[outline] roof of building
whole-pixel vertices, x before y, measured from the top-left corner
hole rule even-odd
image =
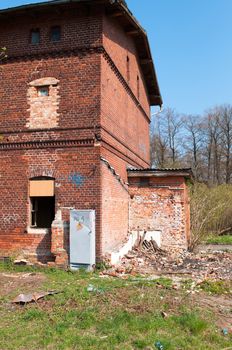
[[[103,4],[106,6],[107,14],[117,19],[124,28],[127,34],[133,36],[137,47],[141,68],[144,76],[151,105],[157,105],[161,106],[163,103],[159,87],[154,64],[146,31],[144,30],[128,8],[125,0],[52,0],[41,3],[36,3],[0,10],[0,18],[2,17],[14,15],[21,15],[36,10],[36,12],[55,6],[64,6],[68,4],[81,3],[79,2],[90,3]]]
[[[134,169],[130,168],[132,169],[127,169],[128,175],[128,177],[149,177],[154,176],[158,177],[175,176],[181,176],[189,178],[191,178],[193,177],[192,170],[191,168],[165,168],[159,169],[155,168],[139,169]]]

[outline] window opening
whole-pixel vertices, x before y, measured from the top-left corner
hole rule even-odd
[[[128,55],[127,58],[127,80],[130,81],[130,59]]]
[[[30,197],[31,201],[31,226],[35,228],[50,228],[55,216],[55,198],[54,196],[52,197]]]
[[[50,40],[53,42],[57,42],[61,40],[61,27],[59,26],[53,26],[52,28],[51,26]]]
[[[138,100],[140,97],[140,79],[138,75],[137,76],[137,96]]]
[[[31,32],[31,39],[30,37],[31,41],[31,44],[39,44],[40,42],[40,29],[38,28],[36,29],[32,29]]]
[[[37,92],[39,97],[49,96],[49,86],[42,86],[37,88]]]
[[[148,187],[150,185],[150,181],[149,178],[145,177],[140,177],[139,184],[140,187]]]

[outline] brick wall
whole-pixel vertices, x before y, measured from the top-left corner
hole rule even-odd
[[[132,166],[140,168],[150,167],[150,142],[149,138],[150,110],[146,89],[137,56],[137,52],[133,38],[127,35],[122,27],[114,19],[110,19],[105,16],[103,18],[103,44],[107,54],[102,55],[101,62],[101,121],[102,150],[102,154],[115,168],[118,173],[127,181],[127,174],[126,170],[127,166]],[[138,93],[137,75],[139,78],[139,96]]]
[[[36,19],[28,12],[17,16],[13,14],[10,20],[2,18],[0,25],[0,44],[7,47],[9,58],[0,68],[0,94],[1,98],[0,121],[0,188],[2,195],[0,202],[0,254],[23,250],[50,257],[51,249],[51,233],[43,234],[28,233],[30,206],[28,187],[30,178],[40,176],[49,176],[55,179],[55,190],[56,210],[62,207],[73,207],[77,209],[96,209],[97,240],[96,249],[98,258],[108,250],[124,241],[128,233],[128,194],[109,169],[100,162],[100,156],[105,157],[123,179],[127,182],[127,166],[145,167],[149,166],[149,103],[133,37],[128,37],[115,20],[110,20],[105,17],[102,6],[70,4],[55,10],[38,11]],[[38,101],[32,82],[45,81],[47,78],[56,80],[57,85],[52,85],[51,105],[45,107],[48,114],[41,113],[35,105]],[[61,25],[61,41],[53,44],[50,40],[50,28],[55,25]],[[41,40],[39,45],[30,45],[30,30],[40,28]],[[68,210],[64,209],[61,214],[64,221],[68,221]],[[75,181],[76,175],[82,181],[78,186]]]
[[[130,205],[130,231],[138,230],[143,231],[161,231],[161,247],[165,249],[176,249],[178,250],[187,248],[187,240],[189,236],[189,210],[187,188],[183,177],[164,177],[158,178],[154,177],[150,177],[149,184],[140,184],[140,178],[134,177],[129,180],[130,183],[129,190],[131,198]]]
[[[9,58],[28,55],[49,54],[77,48],[89,47],[95,47],[102,44],[102,12],[103,10],[101,6],[91,7],[87,7],[77,4],[70,5],[57,8],[49,9],[42,11],[36,11],[36,20],[33,12],[27,14],[24,12],[21,16],[12,14],[9,21],[10,14],[5,18],[1,16],[0,31],[0,38],[1,46],[7,47]],[[51,42],[50,37],[51,26],[61,25],[61,42]],[[40,28],[40,45],[30,43],[30,30]]]
[[[105,58],[102,58],[101,64],[102,70],[102,89],[101,112],[101,124],[102,128],[101,133],[103,140],[109,148],[110,146],[113,152],[118,152],[117,155],[132,165],[139,167],[148,167],[150,161],[149,146],[150,148],[149,133],[149,121],[139,108],[137,104],[119,78],[114,70],[110,66]]]
[[[131,89],[136,98],[138,98],[139,102],[147,115],[150,116],[150,105],[148,99],[146,87],[141,70],[135,42],[132,36],[128,35],[116,19],[110,18],[104,15],[103,20],[103,44],[107,52]],[[139,79],[139,97],[138,94],[138,83],[137,76]]]
[[[99,147],[80,147],[78,148],[68,148],[49,150],[39,150],[17,151],[5,152],[3,157],[1,153],[1,175],[0,190],[2,194],[0,205],[0,254],[14,253],[21,249],[25,251],[39,255],[49,255],[51,247],[51,240],[50,233],[46,234],[40,233],[35,234],[30,232],[30,205],[28,189],[29,189],[29,179],[33,177],[44,176],[49,176],[55,178],[55,189],[56,211],[61,208],[64,220],[69,220],[69,212],[62,207],[72,207],[76,209],[96,209],[97,249],[98,254],[100,250],[100,182],[99,151]],[[80,181],[76,181],[76,175],[79,176]]]
[[[111,168],[109,162],[108,164],[102,161],[101,166],[102,207],[101,209],[102,231],[102,254],[103,256],[110,252],[114,249],[123,245],[126,241],[128,237],[129,209],[129,197],[128,188],[120,181],[120,177],[116,174],[115,175],[114,169]]]

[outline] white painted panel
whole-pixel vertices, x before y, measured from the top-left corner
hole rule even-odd
[[[96,263],[95,250],[96,250],[95,243],[95,210],[71,210],[70,213],[70,264],[71,268],[77,265],[86,265],[90,266],[90,267]]]

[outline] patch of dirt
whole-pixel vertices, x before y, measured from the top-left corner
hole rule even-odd
[[[198,295],[194,295],[193,298],[195,304],[200,307],[208,308],[216,316],[217,322],[218,327],[222,329],[225,328],[229,328],[229,331],[232,332],[232,301],[231,297],[222,295],[211,296],[204,293],[199,293]]]
[[[37,289],[41,286],[42,283],[46,280],[46,276],[40,273],[34,273],[36,272],[28,273],[7,273],[1,272],[0,275],[0,295],[1,297],[14,294],[17,292],[24,293],[33,291]]]

